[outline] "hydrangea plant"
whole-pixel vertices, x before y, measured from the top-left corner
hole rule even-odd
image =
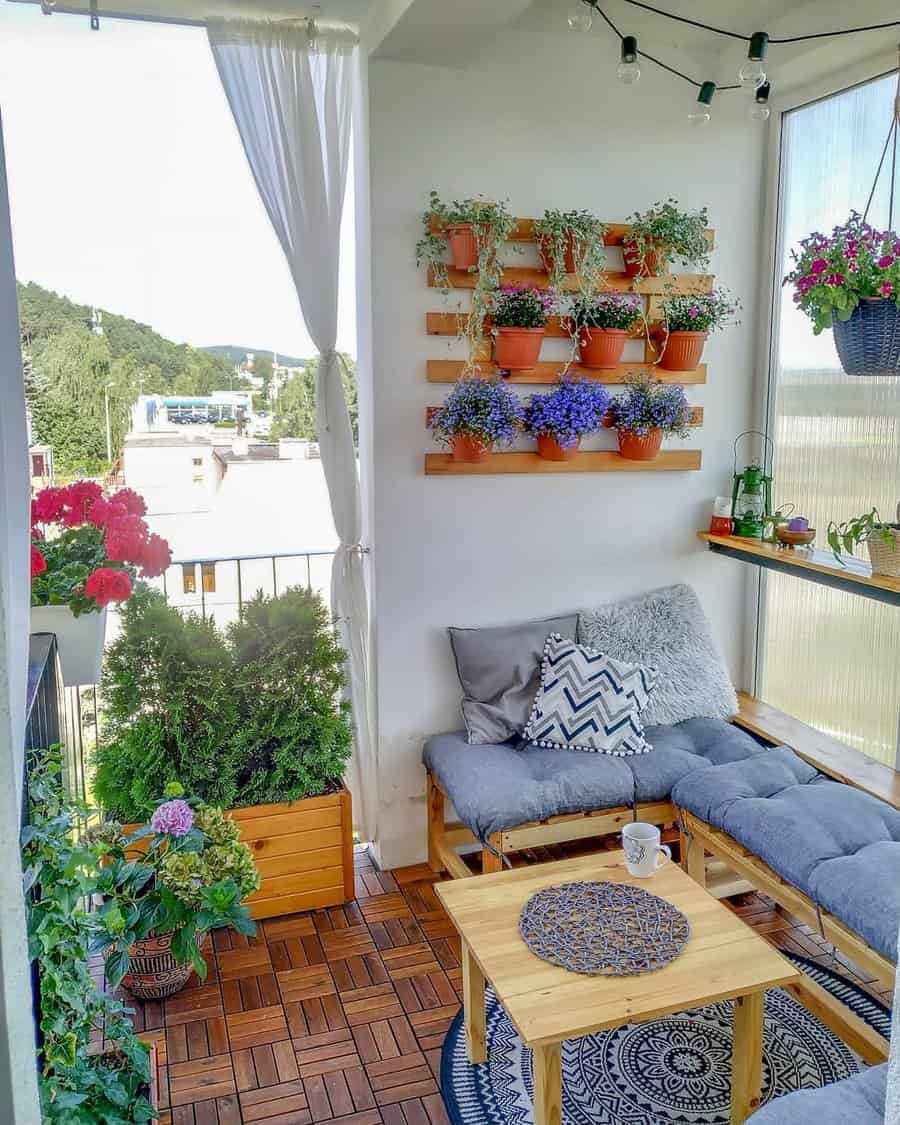
[[[552,294],[539,290],[532,285],[504,285],[499,288],[494,300],[493,327],[543,328],[555,304]]]
[[[526,431],[535,436],[545,434],[555,439],[562,448],[573,448],[582,437],[600,430],[609,407],[609,395],[600,384],[585,380],[566,378],[549,394],[532,396],[526,408],[524,422]]]
[[[800,242],[800,249],[791,251],[794,267],[782,284],[794,286],[793,300],[798,308],[812,320],[815,335],[832,326],[835,317],[846,322],[862,299],[888,299],[900,306],[900,237],[894,231],[879,231],[863,220],[862,216],[854,210],[844,225],[834,226],[830,237],[816,231]]]
[[[643,305],[640,297],[631,294],[605,293],[593,296],[578,296],[571,301],[567,313],[574,335],[582,328],[612,329],[628,330],[643,316]]]
[[[685,331],[709,332],[720,330],[730,324],[737,324],[735,317],[741,306],[741,302],[724,288],[718,288],[707,294],[669,295],[662,303],[663,318],[668,332]]]
[[[611,425],[619,429],[629,431],[640,436],[646,436],[651,430],[660,429],[665,434],[682,438],[687,438],[691,412],[683,386],[663,383],[644,376],[630,381],[626,391],[613,398],[610,408]]]
[[[498,379],[487,380],[474,377],[464,377],[455,384],[444,405],[433,413],[430,424],[436,438],[448,444],[459,434],[466,434],[484,445],[510,444],[523,420],[523,408],[516,395]]]

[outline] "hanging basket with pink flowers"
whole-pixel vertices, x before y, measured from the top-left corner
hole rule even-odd
[[[55,633],[63,681],[68,686],[98,682],[105,636],[106,606],[129,599],[135,579],[161,575],[172,562],[168,542],[150,531],[143,517],[147,508],[140,495],[126,488],[105,497],[99,483],[79,480],[67,486],[45,488],[32,500],[31,559],[31,631]]]

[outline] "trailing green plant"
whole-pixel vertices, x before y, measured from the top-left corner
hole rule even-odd
[[[142,588],[124,610],[121,633],[107,651],[101,689],[106,718],[104,737],[96,753],[94,793],[106,811],[124,822],[145,821],[152,814],[160,785],[180,779],[186,790],[208,804],[228,808],[293,800],[330,791],[338,785],[350,755],[352,740],[348,708],[338,700],[344,681],[344,657],[320,596],[303,588],[290,588],[276,598],[257,597],[244,605],[240,621],[223,634],[212,622],[171,609],[159,593]]]
[[[695,212],[680,211],[676,199],[671,198],[664,202],[658,202],[644,212],[636,212],[629,217],[626,241],[632,244],[626,251],[632,261],[640,261],[643,276],[650,272],[647,266],[647,255],[655,254],[654,275],[662,274],[673,259],[679,259],[696,269],[704,269],[709,263],[709,244],[705,234],[708,223],[708,213],[705,207]]]
[[[28,761],[29,823],[23,828],[21,837],[28,923],[29,957],[37,963],[40,1042],[38,1056],[42,1121],[47,1125],[139,1125],[157,1118],[148,1098],[151,1077],[148,1047],[135,1036],[128,1010],[121,1002],[98,990],[88,969],[95,923],[84,906],[101,885],[103,847],[79,838],[78,828],[87,811],[63,799],[61,756],[58,748],[35,751]],[[91,1051],[92,1032],[101,1026],[112,1049],[101,1053]]]
[[[563,211],[548,209],[534,225],[535,234],[541,242],[543,256],[548,269],[550,288],[558,294],[562,289],[566,277],[565,260],[567,248],[571,251],[581,293],[588,295],[595,293],[600,283],[605,263],[604,243],[607,227],[587,210],[575,210]]]
[[[890,523],[883,520],[874,506],[871,511],[852,518],[842,523],[830,522],[827,531],[827,540],[837,561],[845,565],[841,552],[841,547],[847,554],[851,554],[857,545],[878,537],[893,550],[897,550],[896,539],[892,532],[900,530],[900,522]],[[898,521],[900,521],[900,506],[898,506]]]
[[[451,287],[446,258],[447,247],[446,226],[454,224],[469,224],[472,228],[478,254],[477,262],[470,270],[475,276],[469,314],[459,316],[460,336],[466,339],[469,352],[466,371],[474,368],[483,339],[485,323],[491,311],[494,293],[501,283],[503,268],[500,252],[516,225],[516,221],[509,211],[506,203],[471,199],[444,204],[435,190],[431,190],[428,209],[423,214],[423,234],[416,246],[417,266],[426,263],[433,273],[435,285],[446,295]]]

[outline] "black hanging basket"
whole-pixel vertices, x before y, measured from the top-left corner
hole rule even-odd
[[[834,313],[833,328],[836,347],[844,371],[850,376],[900,376],[900,309],[892,299],[863,299],[847,321],[841,321]]]

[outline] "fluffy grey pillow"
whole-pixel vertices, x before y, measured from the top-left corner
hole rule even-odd
[[[676,723],[694,717],[730,718],[737,710],[737,699],[729,674],[696,594],[687,584],[678,584],[579,614],[578,640],[583,644],[618,659],[655,668],[659,675],[647,706],[641,717],[644,726]]]
[[[449,634],[459,677],[464,693],[462,708],[470,744],[501,743],[524,730],[534,698],[540,683],[540,664],[545,643],[549,635],[557,633],[574,640],[578,615],[572,615],[509,626],[478,628],[449,628]]]

